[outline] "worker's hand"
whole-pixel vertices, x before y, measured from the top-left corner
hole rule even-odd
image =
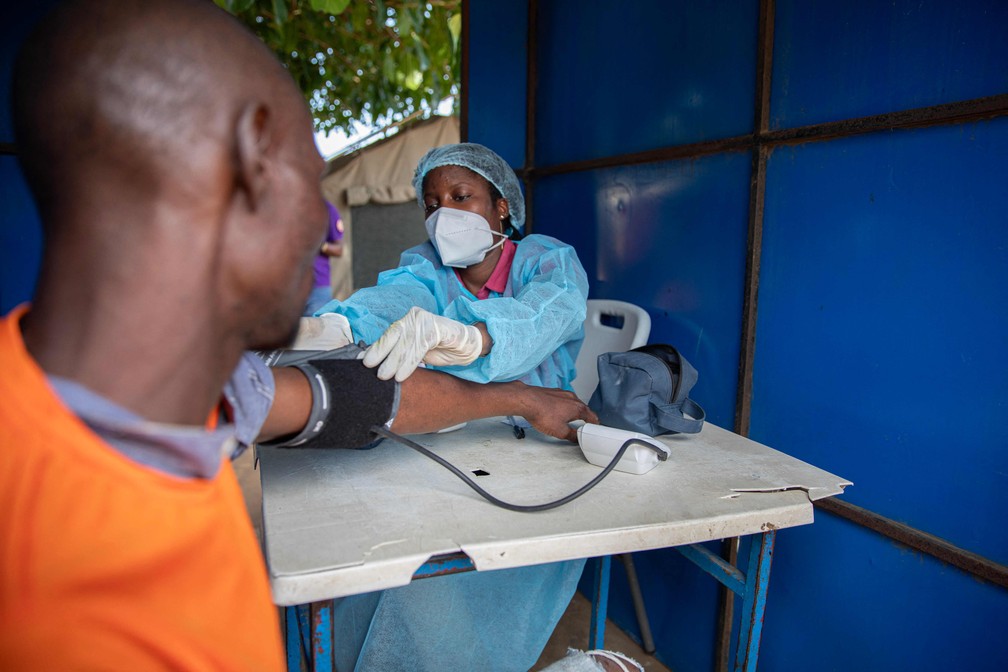
[[[378,365],[378,377],[386,381],[394,376],[397,381],[401,382],[411,375],[421,361],[437,366],[463,365],[471,363],[481,354],[483,345],[482,336],[476,327],[433,314],[414,306],[405,316],[392,324],[379,339],[368,348],[363,359],[365,366],[372,368]]]
[[[528,408],[520,413],[534,428],[544,434],[577,443],[577,432],[575,427],[571,427],[569,423],[579,420],[589,423],[598,424],[599,420],[596,414],[572,392],[559,389],[530,386],[525,386],[520,392],[522,405]]]
[[[354,342],[351,327],[346,317],[336,313],[329,313],[316,317],[304,317],[300,318],[297,334],[289,349],[295,350],[331,350],[340,348]]]

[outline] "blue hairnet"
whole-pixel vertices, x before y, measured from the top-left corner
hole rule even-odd
[[[523,194],[514,171],[506,161],[487,147],[474,143],[458,143],[432,148],[419,161],[413,180],[413,184],[419,205],[423,208],[423,180],[427,173],[436,168],[447,165],[453,165],[467,168],[482,176],[495,186],[504,198],[508,201],[511,223],[514,228],[522,232],[525,220],[525,207]]]

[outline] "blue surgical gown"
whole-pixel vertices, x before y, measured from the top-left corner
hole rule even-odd
[[[336,669],[360,672],[420,672],[449,669],[494,672],[525,672],[535,663],[573,595],[584,566],[584,559],[489,572],[476,572],[420,580],[403,587],[336,600],[334,615]],[[376,287],[361,289],[346,300],[327,303],[317,314],[336,312],[346,315],[356,339],[371,343],[413,306],[466,323],[484,322],[494,342],[491,352],[468,366],[433,367],[476,382],[522,380],[527,384],[568,389],[575,374],[575,361],[582,341],[588,288],[586,274],[573,248],[549,236],[531,234],[518,242],[505,291],[480,300],[465,288],[451,267],[443,267],[434,247],[428,242],[403,252],[399,267],[380,273]]]
[[[381,273],[376,286],[361,289],[344,301],[331,301],[315,314],[339,313],[348,318],[355,339],[372,344],[396,320],[402,317],[414,306],[466,324],[485,323],[494,344],[489,354],[466,366],[434,367],[462,378],[478,382],[521,380],[531,385],[569,389],[575,374],[575,362],[582,340],[588,290],[586,274],[572,247],[552,237],[534,234],[519,240],[504,292],[479,301],[459,280],[453,268],[443,266],[435,249],[429,241],[405,251],[398,267]]]

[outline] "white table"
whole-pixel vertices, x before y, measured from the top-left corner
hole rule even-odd
[[[740,633],[736,668],[755,669],[775,530],[813,522],[812,500],[839,494],[850,482],[765,446],[707,423],[700,434],[661,437],[671,448],[671,458],[643,476],[614,471],[591,491],[560,508],[538,513],[517,513],[493,506],[440,465],[405,446],[388,440],[367,451],[260,448],[265,553],[275,602],[282,606],[313,604],[311,611],[288,609],[288,660],[293,669],[299,668],[301,637],[310,627],[315,670],[331,669],[331,599],[404,585],[419,577],[470,570],[485,571],[587,557],[603,557],[593,611],[592,645],[601,643],[610,555],[673,546],[743,598],[744,632]],[[583,458],[579,447],[528,430],[526,439],[516,440],[510,426],[495,418],[471,423],[455,432],[410,437],[467,472],[486,472],[474,480],[494,495],[511,503],[532,504],[556,499],[580,487],[600,472]],[[744,574],[697,543],[701,542],[758,533]]]

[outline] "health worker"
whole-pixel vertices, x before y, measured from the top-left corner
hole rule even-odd
[[[333,301],[316,313],[329,323],[341,315],[346,339],[370,342],[363,364],[378,368],[378,378],[405,380],[421,363],[475,382],[521,380],[531,385],[569,389],[583,336],[588,286],[585,272],[573,247],[547,235],[521,235],[525,220],[525,204],[515,172],[500,156],[480,144],[462,143],[433,148],[420,159],[413,183],[426,216],[427,241],[402,253],[399,267],[380,273],[376,287],[361,289],[343,302]],[[584,559],[488,572],[473,572],[413,582],[406,586],[336,600],[333,615],[334,628],[344,634],[335,645],[336,668],[358,672],[472,670],[487,672],[524,672],[534,666],[574,594],[584,566]]]
[[[376,286],[360,290],[344,301],[330,301],[315,314],[343,315],[346,338],[371,343],[363,363],[378,368],[379,378],[403,380],[421,363],[476,382],[520,380],[533,385],[569,389],[583,335],[588,289],[587,277],[574,248],[550,236],[535,234],[521,237],[526,217],[523,196],[513,169],[496,152],[473,142],[436,147],[421,157],[412,182],[425,215],[429,241],[402,252],[399,267],[380,273]]]

